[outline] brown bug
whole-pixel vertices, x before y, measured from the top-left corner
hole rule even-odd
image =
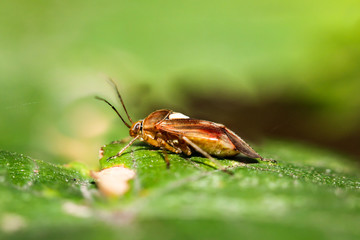
[[[129,135],[134,138],[114,156],[109,158],[108,160],[119,156],[138,139],[156,147],[163,149],[179,154],[191,155],[194,150],[211,160],[216,166],[223,170],[223,167],[211,156],[222,157],[231,157],[240,154],[250,158],[259,159],[263,161],[269,161],[261,156],[255,151],[243,140],[237,135],[223,125],[209,121],[203,120],[193,119],[180,113],[165,109],[155,111],[144,119],[134,122],[129,115],[118,89],[117,85],[111,80],[126,114],[128,119],[131,123],[131,125],[126,122],[114,106],[102,97],[96,97],[97,99],[105,102],[114,110],[123,122],[129,129]],[[165,161],[169,164],[166,154]]]

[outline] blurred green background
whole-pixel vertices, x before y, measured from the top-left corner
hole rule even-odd
[[[360,2],[355,0],[333,1],[283,1],[175,1],[26,1],[1,1],[0,6],[0,148],[27,154],[36,158],[57,162],[76,161],[86,162],[91,166],[97,166],[97,153],[100,146],[111,141],[127,136],[127,129],[108,106],[93,99],[95,95],[104,97],[119,105],[113,91],[105,79],[109,76],[117,81],[129,110],[134,119],[141,119],[157,108],[170,108],[191,116],[224,123],[244,138],[259,144],[264,140],[277,138],[308,142],[359,159],[360,125]]]

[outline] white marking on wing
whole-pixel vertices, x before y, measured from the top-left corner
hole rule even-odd
[[[181,113],[175,112],[174,112],[167,117],[170,119],[188,119],[189,117]]]

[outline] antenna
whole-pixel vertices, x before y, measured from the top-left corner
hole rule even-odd
[[[103,101],[109,105],[117,114],[126,126],[129,128],[132,127],[127,123],[126,123],[120,114],[114,106],[105,99],[97,96],[94,97],[97,99]]]
[[[124,109],[127,116],[130,122],[133,123],[133,121],[129,115],[126,108],[122,98],[118,89],[118,87],[116,83],[114,82],[112,78],[109,78],[109,82],[112,84],[115,89],[118,96]]]

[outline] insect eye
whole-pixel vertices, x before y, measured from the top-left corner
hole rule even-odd
[[[137,121],[139,122],[134,123],[132,127],[131,127],[129,131],[130,135],[130,136],[134,137],[140,134],[141,134],[142,128],[142,121]]]
[[[135,130],[138,131],[140,131],[141,125],[139,122],[135,125]]]

